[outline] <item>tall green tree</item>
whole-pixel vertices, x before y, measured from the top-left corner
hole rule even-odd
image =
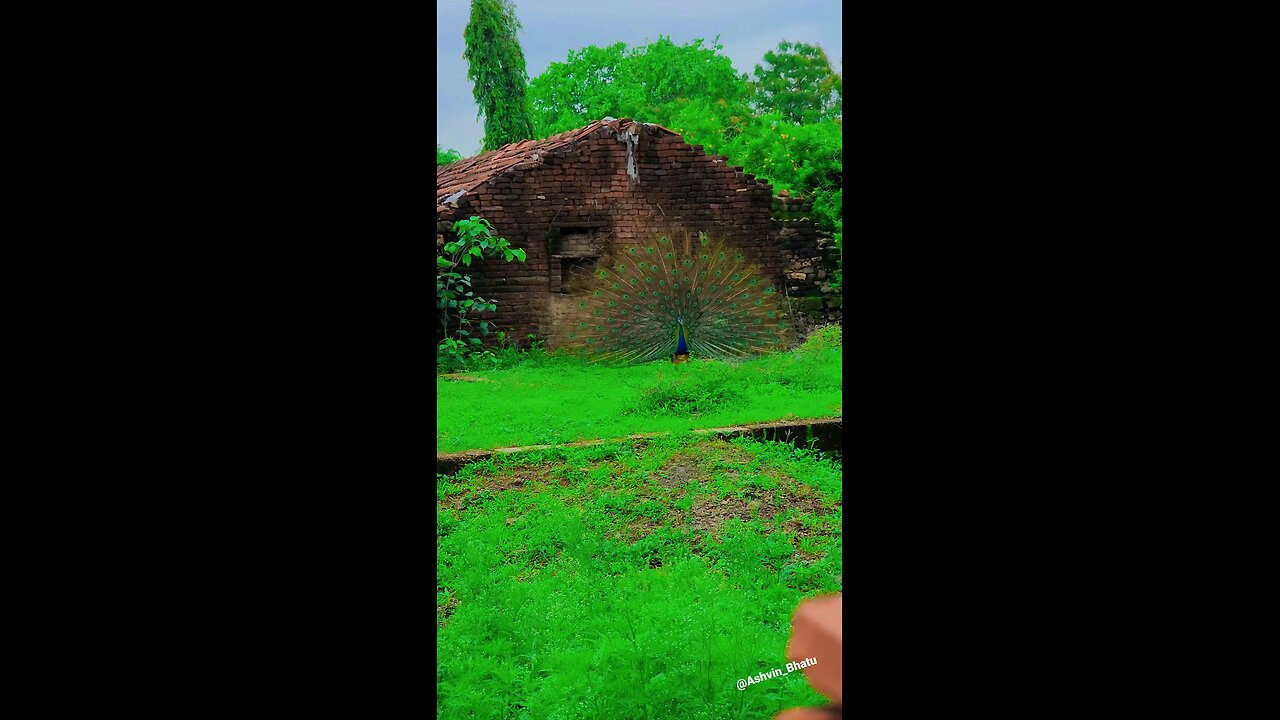
[[[508,143],[529,139],[534,136],[526,99],[528,77],[524,55],[516,35],[522,27],[516,17],[514,4],[509,0],[472,0],[470,20],[464,31],[465,48],[464,57],[468,63],[468,77],[473,83],[473,96],[484,119],[485,133],[483,150],[492,150]]]
[[[817,45],[782,41],[776,50],[765,53],[765,66],[757,65],[754,71],[754,90],[753,103],[763,113],[779,113],[792,123],[810,123],[833,119],[841,115],[842,76],[834,71],[824,51]]]

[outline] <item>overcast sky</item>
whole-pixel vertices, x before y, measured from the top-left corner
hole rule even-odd
[[[519,36],[530,79],[538,75],[552,62],[564,62],[569,52],[593,45],[603,47],[620,41],[632,46],[647,44],[664,34],[681,46],[698,37],[710,42],[717,34],[737,72],[750,74],[756,64],[763,64],[763,54],[784,40],[817,44],[825,51],[837,73],[842,71],[841,0],[646,0],[584,4],[565,0],[514,0],[517,17],[524,26]],[[484,122],[478,118],[465,63],[463,33],[470,16],[470,0],[438,0],[437,5],[437,142],[445,149],[456,149],[466,157],[480,152]]]

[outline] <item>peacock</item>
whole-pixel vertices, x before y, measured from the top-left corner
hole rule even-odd
[[[677,363],[691,356],[721,359],[742,358],[784,348],[791,340],[791,327],[781,296],[746,256],[701,232],[695,236],[683,231],[663,233],[650,242],[611,251],[590,268],[578,270],[565,287],[574,296],[559,326],[559,344],[580,347],[594,362],[639,363],[669,356]]]

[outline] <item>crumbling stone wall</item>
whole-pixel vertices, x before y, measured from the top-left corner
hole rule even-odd
[[[527,334],[550,337],[565,302],[561,280],[573,266],[594,261],[595,256],[649,241],[658,229],[678,226],[693,231],[704,230],[748,252],[772,283],[794,295],[821,295],[819,235],[807,218],[775,219],[772,188],[719,157],[705,155],[701,146],[685,144],[679,136],[657,126],[612,122],[571,144],[540,153],[533,143],[528,160],[485,181],[437,217],[437,243],[450,237],[452,220],[477,215],[488,219],[497,233],[527,252],[525,264],[492,260],[471,266],[474,291],[498,304],[498,313],[485,313],[508,331],[508,338],[526,345]]]
[[[837,266],[837,252],[831,232],[818,229],[811,220],[812,206],[810,199],[790,195],[784,191],[774,201],[772,208],[777,230],[777,243],[785,260],[788,296],[797,315],[797,325],[802,334],[814,325],[842,321],[842,296],[830,286],[831,275]]]

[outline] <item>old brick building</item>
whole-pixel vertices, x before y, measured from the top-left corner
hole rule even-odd
[[[809,221],[791,212],[775,220],[775,210],[781,207],[768,185],[717,157],[704,155],[701,146],[686,145],[678,134],[657,125],[607,119],[542,140],[521,142],[437,168],[437,244],[450,238],[452,222],[475,215],[488,219],[498,234],[526,252],[525,264],[494,260],[470,266],[475,292],[499,304],[495,319],[521,345],[529,332],[548,337],[565,297],[562,286],[573,266],[592,262],[605,250],[644,241],[656,227],[675,227],[707,232],[745,250],[778,287],[793,296],[819,296],[818,235]]]

